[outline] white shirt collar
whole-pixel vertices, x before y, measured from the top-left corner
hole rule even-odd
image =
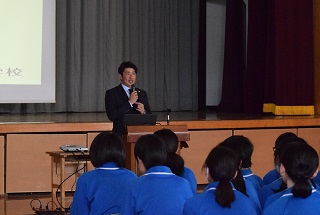
[[[130,96],[129,90],[130,88],[121,83],[122,88],[123,88],[126,93],[129,98]]]

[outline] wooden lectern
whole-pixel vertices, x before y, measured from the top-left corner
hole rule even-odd
[[[156,125],[152,126],[127,126],[127,129],[128,133],[124,137],[125,142],[126,146],[126,167],[136,173],[137,173],[137,169],[136,160],[134,156],[134,148],[135,144],[139,137],[140,137],[147,134],[153,134],[155,131],[163,129],[169,129],[173,131],[178,137],[179,142],[180,141],[189,141],[190,139],[190,135],[188,131],[188,129],[186,125]]]

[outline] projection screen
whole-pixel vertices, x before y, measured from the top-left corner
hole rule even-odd
[[[0,103],[55,103],[55,14],[56,4],[55,0],[0,0]]]

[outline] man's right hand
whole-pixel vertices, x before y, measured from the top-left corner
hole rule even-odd
[[[138,92],[137,91],[133,91],[130,95],[129,102],[131,105],[135,104],[137,102],[138,98]]]

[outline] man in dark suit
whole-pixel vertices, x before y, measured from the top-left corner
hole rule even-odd
[[[117,86],[113,88],[106,91],[105,98],[105,106],[107,115],[110,120],[113,121],[113,132],[117,133],[121,135],[126,133],[126,126],[124,123],[124,114],[151,114],[151,110],[149,105],[146,91],[133,87],[136,80],[137,70],[136,65],[129,61],[125,61],[119,66],[118,70],[119,76],[121,83]]]

